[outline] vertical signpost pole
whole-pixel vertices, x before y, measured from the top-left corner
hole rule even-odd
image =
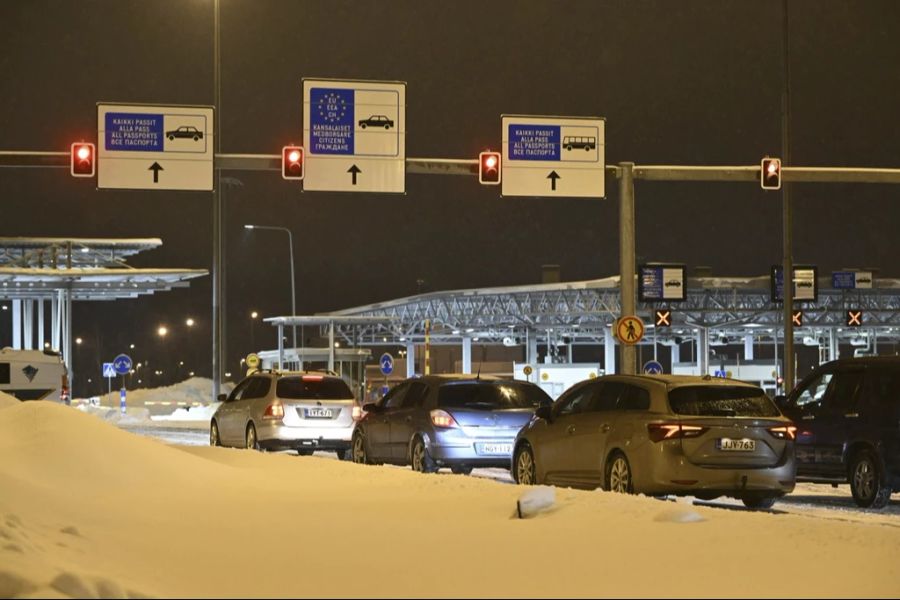
[[[634,283],[635,267],[635,239],[633,162],[620,162],[619,197],[620,205],[619,209],[620,291],[620,318],[626,316],[635,314],[635,287]],[[621,343],[621,366],[623,374],[637,374],[636,350],[634,346]]]

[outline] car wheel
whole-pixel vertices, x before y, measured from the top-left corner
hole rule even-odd
[[[632,472],[628,461],[624,454],[618,452],[612,456],[607,468],[607,489],[614,492],[621,493],[633,493],[633,481]]]
[[[363,464],[371,464],[367,452],[364,434],[358,431],[353,435],[351,449],[351,457],[354,463]]]
[[[195,135],[194,137],[193,135],[193,140],[196,141],[200,140],[199,139],[199,137]]]
[[[245,437],[245,447],[248,449],[257,450],[261,450],[257,437],[257,433],[255,427],[253,423],[249,423],[246,430]]]
[[[336,450],[337,457],[341,461],[347,461],[351,460],[352,456],[352,448],[342,449]]]
[[[856,453],[851,461],[849,474],[851,491],[857,505],[864,508],[883,508],[889,503],[892,490],[886,480],[885,475],[875,454],[870,450],[863,450]]]
[[[171,142],[172,141],[175,139],[173,135],[168,136],[168,138]]]
[[[517,452],[514,464],[515,465],[513,475],[515,482],[521,485],[534,485],[537,483],[536,478],[536,469],[533,452],[529,444],[523,444]]]
[[[385,130],[389,130],[390,129],[390,125],[385,124],[387,125],[384,126]]]
[[[311,456],[314,452],[314,450],[310,448],[297,448],[296,451],[299,456]]]
[[[363,123],[360,125],[361,129],[366,129],[367,125],[364,123]]]
[[[210,436],[209,445],[214,447],[222,445],[220,440],[218,427],[216,421],[212,421],[210,429]]]
[[[461,465],[457,466],[451,466],[451,472],[455,474],[469,475],[472,472],[473,468],[472,466]]]
[[[776,497],[770,496],[750,496],[741,498],[742,502],[748,509],[755,510],[760,510],[771,509],[774,505],[776,501]]]
[[[424,473],[432,473],[438,470],[433,460],[428,453],[423,440],[421,437],[416,437],[413,443],[410,455],[411,457],[411,465],[413,470]]]

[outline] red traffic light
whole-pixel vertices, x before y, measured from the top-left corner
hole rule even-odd
[[[302,180],[304,176],[304,151],[302,147],[294,146],[284,146],[282,154],[282,178],[288,180]]]
[[[95,145],[92,143],[72,143],[70,153],[70,172],[73,177],[93,177],[96,173],[95,150]]]
[[[479,153],[479,183],[487,185],[496,185],[501,183],[501,154],[497,152],[488,151]]]
[[[763,158],[761,162],[760,181],[762,189],[767,190],[777,190],[781,188],[781,160],[777,158]]]

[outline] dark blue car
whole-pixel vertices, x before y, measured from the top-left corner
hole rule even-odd
[[[515,438],[521,428],[528,423],[539,406],[552,404],[552,399],[537,385],[521,381],[469,375],[433,375],[408,379],[399,384],[377,403],[364,405],[364,417],[357,423],[352,442],[352,457],[355,462],[370,464],[388,463],[407,465],[420,472],[433,472],[448,466],[455,473],[468,473],[475,467],[509,467]]]
[[[823,364],[806,377],[787,397],[779,397],[778,402],[785,415],[792,419],[798,428],[795,448],[798,480],[834,484],[849,482],[855,502],[862,507],[882,508],[889,503],[892,492],[900,489],[900,356],[843,359]]]

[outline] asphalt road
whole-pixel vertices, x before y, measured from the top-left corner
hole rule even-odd
[[[895,493],[890,504],[882,510],[861,509],[854,504],[848,484],[834,488],[830,485],[798,483],[794,493],[780,499],[770,512],[776,514],[784,513],[803,514],[811,517],[875,523],[900,528],[900,492]],[[209,441],[205,424],[192,429],[182,426],[168,426],[119,425],[123,429],[138,434],[156,438],[168,443],[182,445],[207,445]],[[670,496],[667,501],[688,503],[727,510],[744,510],[743,504],[737,500],[722,498],[712,501],[700,501],[693,498],[677,498]],[[513,484],[512,478],[506,469],[474,469],[471,476],[491,479],[502,483]],[[313,458],[336,459],[336,453],[323,451],[314,453]]]

